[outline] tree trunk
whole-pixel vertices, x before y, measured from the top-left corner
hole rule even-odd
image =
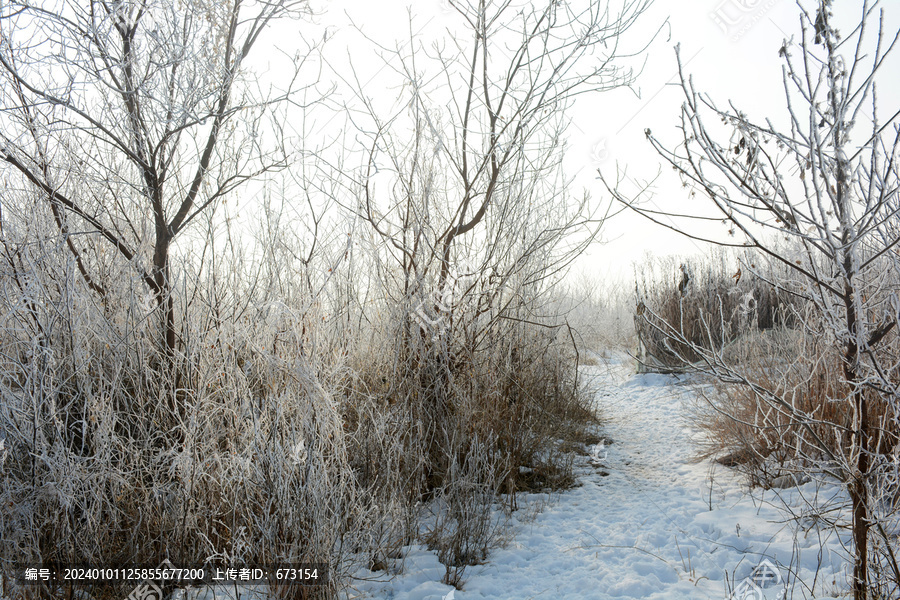
[[[858,336],[859,332],[858,312],[853,291],[855,270],[850,252],[844,255],[844,269],[848,275],[845,283],[844,300],[849,337],[844,354],[844,375],[851,395],[855,419],[850,460],[855,460],[848,487],[852,505],[852,532],[855,550],[852,591],[854,600],[866,600],[868,596],[868,535],[870,524],[868,516],[869,500],[867,483],[869,467],[869,433],[868,412],[858,372],[859,350]]]
[[[868,565],[867,546],[869,523],[867,516],[868,492],[867,487],[861,475],[857,475],[850,487],[853,514],[852,521],[854,545],[856,549],[853,574],[853,583],[852,587],[854,600],[866,600],[868,587]],[[859,463],[867,462],[864,452],[860,452]]]
[[[858,423],[855,433],[856,441],[851,447],[856,453],[855,473],[853,473],[849,488],[852,505],[852,531],[855,549],[855,557],[852,588],[854,600],[866,600],[868,588],[868,537],[870,522],[868,514],[869,498],[866,481],[869,469],[868,444],[869,436],[867,411],[864,396],[860,388],[856,371],[848,368],[847,376],[848,382],[853,388],[854,409],[857,417]]]
[[[171,237],[165,232],[157,232],[157,241],[154,253],[153,263],[154,267],[153,276],[155,283],[154,291],[157,305],[160,311],[160,327],[161,349],[168,362],[173,358],[176,344],[176,338],[174,312],[174,303],[172,297],[168,258],[171,241]]]

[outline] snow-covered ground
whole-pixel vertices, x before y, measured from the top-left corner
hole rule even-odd
[[[384,573],[359,573],[368,580],[356,581],[347,598],[388,598],[397,600],[544,599],[629,599],[742,598],[764,600],[779,598],[838,598],[846,589],[846,555],[836,533],[817,529],[815,518],[787,519],[775,492],[749,491],[739,477],[711,461],[696,461],[695,431],[686,418],[686,404],[692,389],[676,376],[634,375],[632,363],[623,357],[603,367],[592,367],[589,373],[605,423],[602,433],[611,443],[599,445],[579,463],[580,487],[547,498],[535,495],[525,500],[510,521],[510,542],[493,552],[486,563],[467,568],[462,591],[440,583],[445,570],[433,553],[420,546],[407,547],[397,575],[386,581]],[[837,487],[809,484],[779,492],[782,499],[801,508],[798,495],[826,497],[840,493]],[[756,571],[758,588],[744,581]],[[529,503],[544,510],[529,509]]]

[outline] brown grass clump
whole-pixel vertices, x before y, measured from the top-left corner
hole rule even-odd
[[[647,266],[641,273],[636,290],[635,326],[639,344],[638,358],[643,368],[666,371],[681,370],[702,359],[698,349],[721,350],[747,331],[794,326],[795,299],[785,292],[780,292],[747,270],[757,265],[745,265],[722,256],[707,261],[685,260],[677,264],[672,260]]]
[[[848,387],[844,381],[841,358],[827,341],[818,336],[795,330],[778,329],[748,335],[732,345],[722,355],[724,360],[740,365],[746,381],[727,383],[717,382],[705,388],[704,398],[697,407],[698,423],[707,434],[703,457],[715,456],[724,464],[736,467],[747,475],[751,484],[767,488],[786,474],[801,477],[812,469],[823,469],[827,472],[835,466],[835,458],[843,455],[849,445],[847,437],[852,429],[854,416]],[[881,424],[882,433],[872,450],[877,455],[889,456],[900,441],[900,431],[887,403],[879,401],[873,390],[865,390],[872,397],[868,404],[870,422]],[[900,489],[893,485],[891,490],[881,490],[893,495]]]
[[[397,415],[380,435],[351,407],[351,423],[362,432],[360,452],[352,459],[366,486],[376,489],[404,488],[408,504],[402,509],[412,516],[424,497],[433,511],[424,531],[417,529],[410,517],[411,528],[397,533],[409,539],[419,535],[446,566],[445,583],[462,586],[464,567],[484,561],[490,549],[500,541],[501,515],[492,508],[499,499],[509,511],[517,507],[517,492],[564,488],[573,484],[571,440],[581,438],[596,421],[576,380],[575,362],[569,339],[553,327],[533,328],[520,322],[501,320],[482,332],[486,343],[480,345],[457,335],[438,339],[421,336],[415,328],[398,351],[395,338],[385,336],[377,356],[396,358],[390,362],[370,356],[364,359],[359,372],[363,375],[350,391],[351,397],[367,393],[371,404]],[[382,442],[387,439],[402,440],[402,453]],[[395,477],[397,485],[377,484],[378,477]],[[348,399],[348,407],[359,405],[359,399]],[[384,470],[365,465],[384,463]],[[372,561],[384,565],[382,557]]]

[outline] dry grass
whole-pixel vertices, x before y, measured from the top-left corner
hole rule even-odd
[[[501,523],[495,506],[499,500],[507,510],[517,509],[516,493],[541,488],[565,488],[574,482],[571,453],[560,450],[570,440],[581,436],[596,421],[575,378],[575,357],[558,327],[531,327],[515,320],[496,320],[483,335],[491,341],[479,347],[460,335],[434,339],[419,335],[416,329],[410,337],[382,335],[373,354],[362,357],[354,370],[358,378],[348,391],[348,421],[356,429],[366,429],[358,457],[368,457],[356,467],[372,490],[404,489],[409,528],[399,533],[408,540],[418,534],[446,565],[445,583],[462,586],[465,567],[483,561],[500,538]],[[356,408],[362,395],[369,397],[368,404],[399,416],[377,434],[371,420],[361,418]],[[414,511],[423,498],[433,507],[424,529],[416,529]],[[394,446],[384,446],[384,439],[402,440],[402,453]],[[375,483],[378,477],[396,477],[395,484]],[[363,466],[383,463],[384,469]]]
[[[635,327],[640,345],[639,358],[647,368],[662,370],[680,370],[700,360],[697,349],[720,350],[748,331],[771,329],[775,327],[792,327],[795,322],[794,313],[796,301],[787,293],[777,292],[767,283],[748,271],[757,265],[748,261],[744,264],[722,255],[706,261],[684,260],[678,264],[673,260],[647,265],[638,279],[635,315]]]
[[[4,319],[0,326],[0,438],[4,443],[0,474],[0,560],[6,573],[16,564],[156,565],[166,558],[178,565],[197,565],[213,559],[226,564],[328,563],[332,575],[327,586],[286,590],[300,598],[333,597],[359,566],[374,566],[420,537],[434,547],[447,567],[447,581],[461,586],[465,567],[484,559],[500,539],[496,502],[515,508],[515,492],[535,487],[520,467],[547,474],[542,485],[563,487],[571,483],[571,458],[558,448],[594,420],[575,381],[575,360],[566,337],[553,327],[534,327],[518,321],[494,319],[483,332],[491,341],[476,344],[460,333],[437,340],[399,335],[409,323],[408,312],[387,313],[365,330],[350,331],[329,320],[317,302],[273,302],[267,286],[242,284],[240,272],[217,278],[196,274],[192,297],[179,296],[180,344],[174,358],[158,353],[152,307],[138,290],[103,304],[48,266],[29,293],[43,299],[38,307],[21,302],[22,292],[11,280],[0,281]],[[436,506],[436,519],[422,522],[421,503]],[[302,288],[284,297],[309,298]],[[238,281],[231,290],[222,281]]]
[[[799,475],[813,469],[828,468],[846,452],[848,435],[853,426],[853,411],[848,388],[844,382],[840,358],[829,344],[818,336],[783,329],[756,333],[737,340],[723,355],[724,359],[740,366],[747,379],[745,383],[714,383],[706,387],[703,401],[698,406],[697,421],[706,434],[705,456],[714,456],[744,471],[754,485],[769,487],[775,478],[791,473]],[[869,420],[881,424],[882,434],[871,449],[875,455],[889,455],[900,440],[899,431],[888,406],[869,389]]]
[[[849,423],[849,404],[830,400],[838,397],[838,379],[836,357],[827,355],[824,348],[814,348],[816,340],[797,331],[781,329],[750,334],[733,343],[723,355],[728,360],[741,365],[750,382],[760,389],[771,390],[777,397],[785,400],[797,414],[809,415],[809,421],[821,421],[809,429],[800,426],[797,419],[786,409],[779,410],[748,385],[715,383],[705,389],[704,399],[698,406],[698,422],[706,434],[705,456],[715,456],[745,471],[753,484],[766,486],[790,465],[802,458],[825,461],[825,455],[809,456],[809,449],[816,447],[807,436],[814,435],[824,440],[830,450],[838,450],[838,442],[830,423]],[[811,351],[816,351],[816,358],[808,360]]]

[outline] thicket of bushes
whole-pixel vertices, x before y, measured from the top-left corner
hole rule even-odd
[[[165,558],[184,566],[215,559],[227,564],[327,563],[331,569],[331,584],[302,592],[326,597],[348,584],[347,575],[362,565],[379,569],[405,545],[419,540],[432,546],[447,567],[447,582],[461,585],[464,566],[484,560],[497,538],[497,516],[490,507],[498,500],[513,509],[517,491],[571,484],[571,458],[559,449],[566,440],[578,439],[594,418],[576,382],[574,352],[567,329],[545,317],[540,327],[521,305],[516,312],[488,311],[478,320],[459,306],[455,317],[478,329],[477,340],[453,328],[434,336],[415,319],[414,304],[368,308],[317,301],[302,277],[287,278],[236,263],[202,271],[184,263],[185,278],[176,286],[179,348],[171,357],[159,348],[154,308],[138,284],[115,298],[98,299],[77,277],[62,245],[12,244],[8,229],[0,286],[1,428],[4,460],[0,472],[0,552],[7,575],[15,564],[157,565]],[[423,505],[438,512],[425,528]]]

